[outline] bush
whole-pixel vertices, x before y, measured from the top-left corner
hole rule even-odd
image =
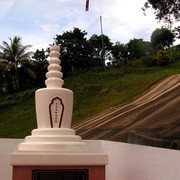
[[[156,57],[152,54],[150,55],[145,56],[142,58],[141,59],[143,65],[148,67],[155,66],[157,65],[157,61]]]
[[[157,53],[157,65],[163,66],[169,64],[170,64],[171,60],[170,62],[170,58],[166,50],[158,50]]]

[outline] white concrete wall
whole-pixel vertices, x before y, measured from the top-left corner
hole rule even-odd
[[[169,150],[167,149],[156,148],[144,146],[121,143],[108,141],[95,141],[91,140],[87,142],[92,149],[96,149],[97,146],[101,146],[102,150],[108,155],[109,159],[109,163],[106,167],[106,180],[180,180],[180,151]],[[12,173],[12,169],[10,165],[10,153],[17,149],[18,144],[24,140],[21,139],[0,139],[0,180],[11,180]]]
[[[24,140],[21,139],[0,139],[0,180],[11,180],[12,174],[12,167],[10,165],[10,153],[17,149],[18,144]]]
[[[144,146],[128,144],[115,142],[105,141],[101,141],[102,148],[104,152],[108,154],[109,158],[109,163],[107,167],[107,180],[180,180],[180,151],[171,150]]]

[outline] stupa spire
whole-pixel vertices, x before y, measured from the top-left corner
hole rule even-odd
[[[48,71],[46,74],[47,79],[46,79],[45,83],[47,88],[61,88],[64,83],[63,78],[62,80],[63,75],[61,71],[61,65],[60,67],[61,60],[59,59],[60,53],[60,47],[55,44],[57,43],[55,43],[51,46],[50,47],[50,55],[49,53],[50,58],[49,62]]]

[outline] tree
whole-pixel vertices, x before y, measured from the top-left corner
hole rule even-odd
[[[103,44],[102,41],[102,35],[97,36],[99,35],[97,35],[95,34],[90,37],[89,41],[93,48],[93,58],[97,60],[98,62],[99,60],[99,66],[103,67],[105,64],[105,60],[109,58],[111,50],[112,50],[112,43],[109,38],[108,36],[104,35],[103,36]]]
[[[35,74],[36,72],[36,83],[39,87],[43,87],[45,83],[44,83],[46,78],[45,74],[47,73],[48,59],[47,61],[48,55],[48,50],[45,51],[44,49],[40,50],[37,49],[32,57],[33,58],[34,70]]]
[[[61,58],[60,56],[62,69],[64,75],[73,74],[75,73],[75,70],[80,70],[85,68],[89,68],[91,67],[92,53],[92,49],[89,43],[85,37],[87,34],[88,33],[77,28],[74,28],[73,31],[69,31],[65,32],[61,35],[56,35],[55,42],[56,40],[57,44],[61,44]]]
[[[132,41],[131,39],[127,45],[128,46],[129,58],[132,59],[138,59],[150,53],[151,49],[150,48],[150,43],[146,41],[143,41],[143,39],[132,39]]]
[[[120,61],[120,66],[122,66],[126,64],[127,64],[128,50],[128,48],[126,44],[123,44],[119,42],[116,42],[114,46],[112,47],[112,51],[113,57],[114,57],[117,64],[119,64]]]
[[[2,92],[4,89],[4,80],[5,80],[4,76],[5,72],[4,74],[5,66],[3,62],[0,62],[0,91]]]
[[[166,28],[160,28],[162,29],[156,28],[158,29],[154,30],[151,36],[151,40],[152,46],[155,50],[156,48],[157,50],[158,46],[162,46],[164,50],[164,48],[169,48],[173,43],[175,39],[174,39],[175,37],[173,33],[169,30]]]
[[[2,42],[3,46],[0,46],[1,51],[2,49],[1,56],[1,61],[6,64],[6,72],[10,73],[12,75],[12,79],[14,86],[15,90],[19,89],[18,73],[20,69],[24,71],[25,73],[34,78],[35,78],[35,74],[33,72],[28,66],[31,62],[30,63],[32,52],[26,52],[29,47],[30,49],[31,45],[29,45],[23,46],[21,43],[21,38],[17,36],[16,35],[13,39],[9,38],[10,40],[10,44],[9,44],[5,41]]]
[[[180,1],[178,0],[147,0],[144,5],[143,10],[145,13],[145,10],[151,7],[155,10],[155,15],[157,20],[161,21],[163,20],[166,24],[167,23],[172,27],[173,22],[176,21],[180,21]],[[180,26],[175,28],[178,31],[176,31],[179,35],[180,36],[179,32],[180,30]]]
[[[175,37],[180,39],[180,26],[176,26],[178,27],[173,27],[175,28],[171,31],[174,33]]]

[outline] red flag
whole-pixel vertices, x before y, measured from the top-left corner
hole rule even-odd
[[[85,9],[87,12],[89,9],[89,0],[86,0],[86,4]]]

